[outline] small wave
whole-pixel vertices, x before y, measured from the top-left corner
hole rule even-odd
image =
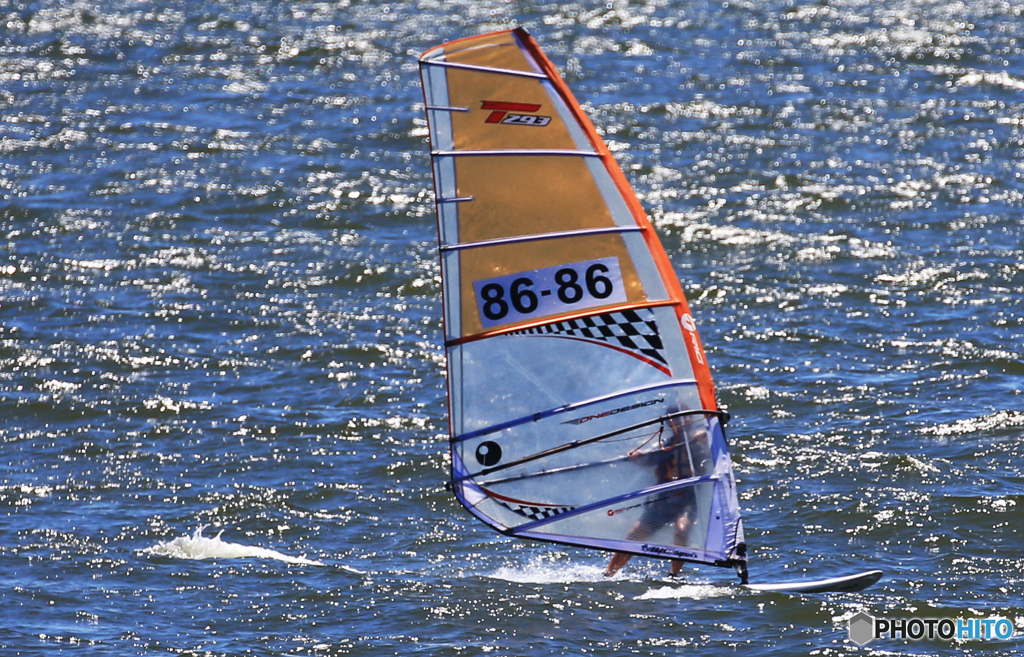
[[[920,433],[941,436],[963,435],[987,431],[1016,428],[1024,425],[1024,413],[1017,411],[1008,411],[1004,410],[991,415],[958,420],[951,423],[936,425],[920,429]]]
[[[322,562],[288,555],[270,549],[228,542],[221,540],[222,530],[213,539],[201,535],[206,526],[201,526],[190,536],[184,536],[144,549],[143,553],[188,560],[251,558],[274,559],[293,564],[323,566]]]

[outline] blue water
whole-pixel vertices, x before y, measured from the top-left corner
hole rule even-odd
[[[857,611],[892,617],[1007,617],[1023,633],[1024,381],[1024,22],[1015,3],[714,2],[498,3],[49,1],[0,0],[0,599],[0,654],[7,655],[316,655],[1015,654],[1020,642],[877,640],[860,649],[847,639],[847,619]],[[742,591],[727,570],[693,567],[684,583],[667,580],[665,563],[636,559],[612,582],[600,577],[606,555],[505,539],[476,522],[445,492],[447,427],[433,201],[416,55],[441,41],[519,25],[532,31],[609,142],[655,224],[692,302],[729,424],[755,581],[809,578],[879,567],[884,581],[863,594],[755,595]]]

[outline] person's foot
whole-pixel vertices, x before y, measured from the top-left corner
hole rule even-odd
[[[604,573],[605,577],[610,577],[616,574],[630,559],[631,555],[627,553],[618,552],[614,553],[608,564]]]

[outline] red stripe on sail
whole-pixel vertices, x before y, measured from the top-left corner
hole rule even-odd
[[[482,101],[482,109],[487,110],[519,111],[522,112],[536,112],[541,108],[541,104],[534,104],[494,101]]]

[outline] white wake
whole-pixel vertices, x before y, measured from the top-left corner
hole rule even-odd
[[[727,586],[707,584],[681,584],[681,585],[653,588],[633,599],[640,600],[652,600],[681,599],[702,600],[708,598],[726,596],[733,594],[734,590]]]
[[[604,566],[569,562],[548,555],[531,559],[527,564],[501,567],[487,575],[492,578],[522,584],[561,584],[587,582],[643,582],[662,577],[667,564],[657,563],[653,564],[641,563],[625,568],[611,578],[604,576]],[[731,595],[735,593],[735,589],[727,585],[679,581],[672,584],[651,588],[633,599],[640,600],[688,599],[697,600]]]
[[[605,580],[603,573],[605,567],[593,565],[557,563],[542,558],[533,560],[526,566],[504,566],[491,573],[490,577],[516,583],[535,584],[570,583],[577,582],[596,582]]]
[[[197,560],[250,558],[273,559],[293,564],[323,566],[323,562],[287,555],[271,549],[228,542],[221,540],[222,530],[214,537],[210,538],[201,535],[206,526],[201,526],[190,536],[184,536],[144,549],[144,553],[181,559]]]

